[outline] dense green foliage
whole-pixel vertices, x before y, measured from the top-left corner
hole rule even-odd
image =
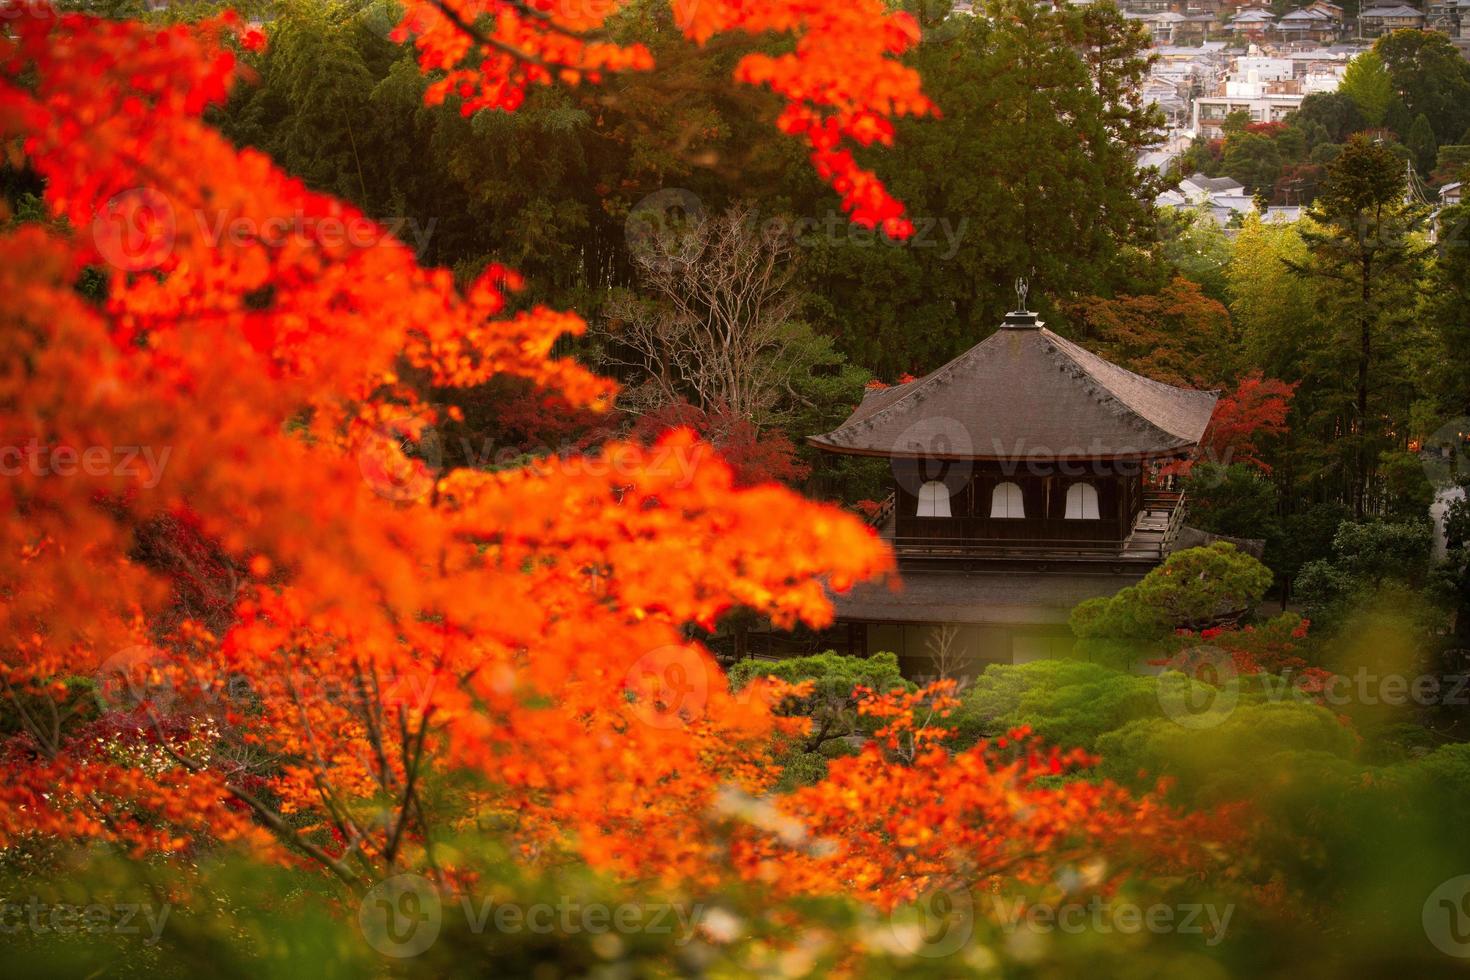
[[[826,773],[826,758],[852,751],[857,743],[877,727],[876,721],[858,713],[859,687],[878,692],[914,688],[901,675],[895,653],[879,653],[869,658],[849,657],[830,652],[775,661],[747,660],[737,662],[729,671],[731,687],[740,690],[756,677],[774,677],[790,683],[811,682],[812,690],[808,697],[790,699],[781,708],[781,714],[810,720],[810,731],[781,756],[780,762],[784,769],[781,789],[818,782]]]
[[[997,665],[987,668],[965,692],[962,706],[951,719],[962,741],[998,736],[1017,726],[1027,725],[1050,742],[1095,751],[1099,737],[1132,721],[1159,715],[1157,681],[1081,660],[1055,659],[1020,665]]]
[[[378,0],[353,0],[324,6],[314,0],[292,0],[271,23],[271,47],[260,60],[261,85],[240,94],[220,121],[235,140],[263,148],[304,179],[385,218],[416,216],[426,259],[469,274],[491,260],[509,263],[531,277],[533,299],[576,304],[595,318],[608,287],[635,285],[623,224],[632,209],[658,190],[688,190],[708,214],[758,198],[760,219],[795,235],[805,319],[835,338],[839,350],[884,377],[927,368],[975,343],[1010,305],[1010,283],[1017,273],[1030,273],[1038,300],[1101,292],[1159,278],[1144,249],[1154,230],[1145,185],[1132,164],[1162,122],[1133,92],[1146,69],[1147,34],[1108,5],[1052,13],[1016,0],[992,0],[993,16],[950,19],[911,55],[944,119],[902,123],[895,146],[874,160],[913,214],[918,234],[906,244],[848,225],[830,191],[797,162],[795,145],[767,128],[775,103],[762,93],[723,85],[740,52],[763,43],[755,39],[697,53],[664,29],[668,12],[651,3],[635,5],[619,17],[616,36],[648,44],[662,68],[656,76],[622,75],[595,90],[540,89],[513,115],[484,114],[462,120],[452,103],[434,110],[420,105],[424,82],[404,50],[386,41],[387,8]],[[903,346],[890,343],[897,330],[909,339]]]
[[[1207,546],[1175,552],[1163,564],[1149,572],[1141,582],[1125,588],[1110,597],[1087,600],[1074,610],[1071,623],[1074,634],[1084,639],[1159,639],[1179,629],[1201,629],[1229,617],[1237,618],[1260,602],[1271,582],[1271,573],[1262,563],[1226,542],[1218,541]]]

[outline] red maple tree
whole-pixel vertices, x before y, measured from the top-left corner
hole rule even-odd
[[[1219,400],[1202,441],[1202,450],[1209,458],[1225,463],[1237,462],[1256,467],[1269,475],[1271,468],[1262,458],[1258,440],[1263,437],[1283,434],[1288,430],[1287,419],[1297,384],[1264,377],[1260,371],[1253,371],[1240,380],[1234,389]]]
[[[829,592],[893,570],[892,555],[860,520],[772,485],[738,487],[731,468],[686,430],[499,471],[443,466],[433,449],[436,428],[454,419],[428,402],[428,392],[514,376],[583,411],[606,411],[614,385],[550,350],[582,320],[544,307],[507,315],[516,273],[492,266],[464,292],[383,231],[367,243],[329,230],[371,221],[340,201],[311,192],[256,151],[235,149],[200,118],[238,78],[234,46],[261,42],[232,15],[162,28],[18,6],[0,43],[0,129],[46,183],[46,203],[71,231],[20,224],[1,234],[0,430],[26,453],[0,490],[9,519],[0,530],[0,682],[19,729],[1,744],[0,847],[34,835],[115,842],[136,852],[177,852],[229,842],[274,860],[315,862],[357,889],[394,869],[416,868],[450,886],[475,872],[435,846],[442,833],[493,826],[531,863],[574,857],[636,879],[764,878],[789,858],[784,888],[897,900],[942,867],[966,875],[1021,871],[1004,857],[1024,845],[1029,870],[1110,841],[1195,841],[1181,817],[1108,785],[1038,786],[1035,778],[1084,759],[998,745],[949,756],[912,722],[916,702],[876,695],[872,705],[917,751],[878,744],[777,806],[808,829],[795,838],[748,820],[734,849],[710,817],[725,793],[764,794],[779,775],[772,754],[802,724],[773,710],[788,689],[772,681],[732,693],[709,653],[685,634],[741,607],[783,626],[831,622]],[[887,141],[891,114],[928,110],[912,73],[891,58],[913,41],[912,22],[869,1],[678,4],[686,32],[699,43],[719,31],[792,31],[795,52],[743,61],[737,78],[770,85],[790,100],[780,125],[805,139],[858,221],[902,222],[898,206],[840,145]],[[642,53],[585,39],[617,4],[568,17],[546,5],[410,1],[402,28],[439,79],[430,97],[454,89],[470,109],[514,107],[525,85],[648,66]],[[84,266],[110,269],[105,299],[92,303],[73,288]],[[836,850],[803,851],[811,835],[838,839]]]

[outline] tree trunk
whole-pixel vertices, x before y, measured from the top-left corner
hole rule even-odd
[[[1353,497],[1355,519],[1360,520],[1364,517],[1367,468],[1368,396],[1368,376],[1371,344],[1372,254],[1366,251],[1362,258],[1361,307],[1359,318],[1360,334],[1360,346],[1356,402],[1358,421]]]

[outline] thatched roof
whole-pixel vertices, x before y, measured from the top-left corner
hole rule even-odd
[[[839,453],[896,457],[1005,460],[1148,458],[1184,454],[1200,441],[1213,411],[1219,392],[1184,389],[1148,379],[1109,362],[1044,328],[1032,313],[1009,315],[1001,329],[973,348],[927,376],[905,384],[868,391],[859,406],[837,430],[808,438],[813,446]]]

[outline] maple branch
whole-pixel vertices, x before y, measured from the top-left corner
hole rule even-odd
[[[364,863],[372,870],[365,854],[360,853],[359,844],[365,837],[350,816],[328,774],[330,770],[321,754],[312,725],[294,680],[290,675],[288,662],[287,667],[287,687],[293,702],[296,706],[317,767],[313,775],[313,782],[334,823],[346,842],[344,854],[357,852]]]
[[[330,870],[355,892],[361,891],[360,876],[346,863],[334,858],[323,849],[302,837],[299,831],[288,824],[282,816],[248,791],[228,780],[223,780],[224,788],[252,810],[278,838],[295,847]],[[150,706],[145,709],[154,725],[155,733],[160,736],[159,743],[164,752],[195,775],[206,770],[204,764],[181,753],[163,736],[161,722]]]
[[[552,31],[577,40],[600,40],[611,36],[605,30],[587,31],[570,28],[558,23],[550,13],[532,7],[523,0],[501,0],[501,2],[522,14],[543,24]]]
[[[549,71],[563,67],[549,63],[538,57],[485,34],[463,18],[461,14],[442,0],[429,0],[430,4],[435,8],[456,28],[484,47],[492,48],[518,60],[537,66]]]
[[[417,778],[421,768],[422,758],[432,708],[430,708],[421,720],[416,737],[411,765],[407,757],[407,746],[405,742],[405,757],[406,775],[403,799],[399,806],[399,818],[385,850],[385,856],[390,866],[393,864],[408,817],[409,804],[414,804],[422,822],[423,818],[422,808],[418,804],[416,789]],[[407,728],[403,710],[400,706],[400,723],[406,736]]]
[[[366,698],[365,674],[360,660],[354,659],[354,667],[360,690],[364,691],[364,702],[362,714],[367,731],[370,744],[377,758],[379,775],[378,779],[380,787],[387,791],[396,779],[387,761],[382,735],[381,716],[381,690],[375,666],[371,673],[372,692],[371,709]]]
[[[44,755],[49,759],[54,759],[59,753],[60,731],[54,728],[51,739],[47,739],[20,699],[6,674],[3,677],[7,693],[18,711],[27,729],[37,741]]]

